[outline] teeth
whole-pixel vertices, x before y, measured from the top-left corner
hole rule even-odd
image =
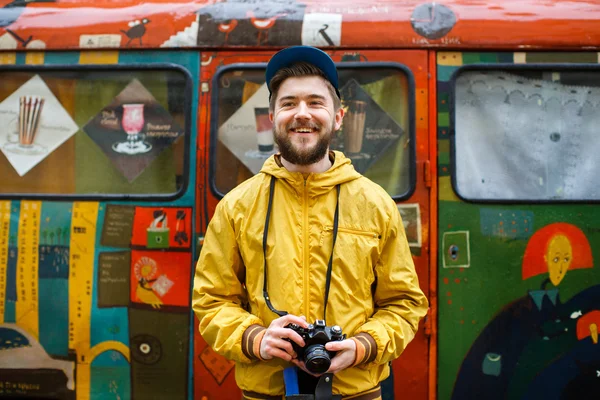
[[[300,128],[295,130],[297,131],[295,132],[304,133],[308,133],[312,132],[312,129],[308,128]]]

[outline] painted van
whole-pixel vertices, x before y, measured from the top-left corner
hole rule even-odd
[[[215,1],[183,0],[0,0],[0,301],[0,398],[113,399],[239,399],[232,363],[214,352],[201,338],[190,305],[193,273],[206,227],[219,200],[237,184],[257,173],[264,160],[278,150],[271,138],[264,70],[270,55],[286,46],[303,44],[321,47],[338,63],[343,104],[350,116],[331,144],[351,158],[356,169],[379,184],[397,201],[421,284],[432,305],[413,342],[392,366],[392,375],[383,384],[384,399],[576,399],[599,391],[600,272],[595,266],[600,246],[599,171],[600,43],[600,7],[593,1],[554,2],[539,0],[482,1],[232,0]]]

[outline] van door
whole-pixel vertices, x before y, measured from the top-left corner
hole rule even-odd
[[[429,246],[430,190],[428,122],[428,60],[426,51],[407,51],[343,50],[330,53],[338,65],[341,92],[347,112],[344,125],[332,140],[331,148],[343,151],[352,161],[357,170],[383,187],[397,201],[423,291],[429,296]],[[266,159],[275,152],[268,115],[268,93],[264,80],[264,70],[272,52],[239,52],[204,53],[202,57],[201,88],[199,177],[203,183],[198,194],[198,228],[204,230],[220,198],[240,183],[257,173]],[[393,363],[393,375],[382,385],[388,399],[396,395],[412,399],[428,399],[428,388],[429,330],[421,326],[414,340],[399,359]],[[232,372],[234,364],[213,353],[196,331],[195,366],[195,397],[223,398],[224,390],[231,399],[238,395]]]
[[[504,52],[500,53],[444,52],[437,55],[438,104],[439,246],[438,282],[440,297],[438,399],[576,398],[580,390],[591,390],[600,357],[596,344],[600,298],[599,271],[594,267],[593,252],[600,239],[597,227],[600,193],[597,181],[599,143],[597,129],[599,124],[600,76],[597,53],[546,53]]]

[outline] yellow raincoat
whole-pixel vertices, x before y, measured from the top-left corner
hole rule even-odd
[[[227,358],[236,361],[236,382],[242,390],[269,395],[284,395],[283,369],[291,365],[280,359],[264,361],[257,358],[257,344],[252,343],[257,330],[264,330],[277,315],[268,309],[263,298],[263,232],[268,203],[270,178],[276,178],[267,247],[269,296],[274,307],[296,315],[305,315],[309,323],[322,318],[327,267],[332,248],[332,232],[336,200],[336,185],[340,184],[339,227],[335,250],[326,320],[328,325],[339,325],[349,337],[361,334],[368,350],[360,364],[339,372],[334,376],[333,393],[347,395],[362,393],[375,387],[389,375],[388,362],[398,357],[415,335],[419,321],[427,311],[428,303],[420,288],[399,212],[395,203],[383,189],[355,171],[349,159],[339,152],[332,152],[335,159],[332,167],[324,173],[304,175],[287,171],[272,157],[266,161],[260,173],[238,186],[221,200],[209,225],[196,271],[192,304],[200,323],[199,329],[202,336],[213,349]],[[375,348],[369,349],[368,342],[374,342]]]

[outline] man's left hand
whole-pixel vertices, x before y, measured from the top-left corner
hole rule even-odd
[[[334,374],[351,366],[354,364],[356,357],[356,345],[355,341],[350,339],[339,341],[334,341],[330,342],[325,345],[326,349],[330,351],[336,351],[337,353],[331,361],[331,365],[327,373],[332,373]]]

